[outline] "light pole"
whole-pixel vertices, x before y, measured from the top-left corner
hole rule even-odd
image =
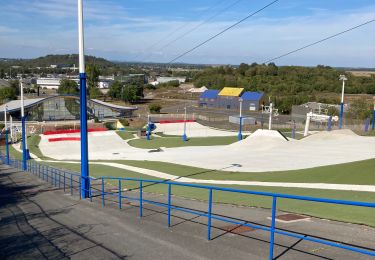
[[[26,123],[26,120],[24,108],[23,86],[23,85],[22,81],[20,81],[20,95],[21,109],[21,113],[22,131],[22,170],[27,170],[27,161],[28,157],[27,142]]]
[[[342,129],[343,122],[344,106],[344,96],[345,82],[347,79],[348,78],[344,75],[340,75],[339,80],[343,81],[342,82],[342,87],[341,102],[340,107],[341,105],[340,113],[340,117],[339,128]]]
[[[182,139],[185,143],[187,141],[186,128],[187,113],[187,109],[185,105],[184,110],[184,132],[182,138]]]
[[[79,64],[80,86],[80,124],[81,146],[81,195],[84,199],[89,197],[90,182],[89,175],[88,150],[88,145],[87,122],[87,100],[86,77],[85,65],[84,48],[84,41],[83,18],[83,0],[78,0],[78,28],[79,50]]]
[[[242,134],[242,109],[243,99],[241,98],[239,98],[239,104],[240,104],[239,108],[240,112],[239,110],[240,114],[239,119],[239,127],[238,140],[241,141],[243,137]]]
[[[148,140],[152,139],[150,138],[151,134],[151,130],[150,119],[150,115],[148,114],[147,128],[146,139]]]
[[[269,109],[269,130],[271,130],[272,126],[272,118],[273,108],[273,104],[274,103],[270,102]]]
[[[4,122],[5,134],[5,138],[6,154],[6,164],[9,165],[9,150],[8,135],[7,118],[7,105],[5,105],[4,108]]]

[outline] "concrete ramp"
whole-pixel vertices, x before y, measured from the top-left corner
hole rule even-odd
[[[239,133],[235,132],[227,131],[215,129],[205,126],[196,122],[186,122],[186,133],[188,137],[196,137],[231,136],[235,136]],[[182,122],[173,122],[171,123],[156,123],[156,128],[153,132],[161,132],[166,135],[175,135],[182,136],[184,131],[184,123]]]

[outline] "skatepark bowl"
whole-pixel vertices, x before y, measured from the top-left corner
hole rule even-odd
[[[375,256],[375,248],[363,248],[363,247],[323,238],[289,231],[276,227],[276,212],[278,199],[286,199],[310,202],[373,208],[375,208],[375,203],[361,202],[320,198],[265,192],[228,188],[181,183],[165,180],[152,180],[132,178],[105,177],[97,178],[89,177],[89,186],[88,190],[82,189],[81,184],[81,177],[79,174],[70,172],[40,164],[34,161],[28,161],[26,171],[48,182],[57,189],[68,191],[73,195],[73,191],[78,191],[81,199],[82,191],[86,193],[92,203],[93,198],[101,200],[102,207],[106,207],[105,206],[109,196],[115,199],[119,209],[121,209],[124,199],[137,202],[139,209],[139,217],[143,217],[143,208],[145,203],[155,205],[167,209],[167,225],[171,228],[171,210],[180,211],[198,216],[207,218],[207,240],[210,241],[211,237],[212,220],[220,221],[243,227],[251,228],[269,232],[269,259],[274,259],[274,254],[275,234],[308,241],[355,252],[361,254],[371,256]],[[266,225],[255,224],[248,221],[239,220],[233,217],[216,214],[212,211],[214,191],[237,193],[248,195],[264,196],[272,199],[271,218],[271,225]],[[180,186],[192,189],[199,189],[207,191],[207,210],[201,210],[172,205],[172,188],[175,186]],[[143,189],[148,185],[153,185],[155,184],[167,185],[168,190],[167,203],[155,201],[144,198],[144,194]],[[136,197],[130,196],[123,191],[122,186],[125,183],[133,182],[137,184],[133,190],[138,192]],[[0,152],[0,158],[4,164],[8,161],[10,166],[21,169],[22,162],[14,158],[7,158]],[[116,188],[106,191],[105,181],[111,181],[118,184]],[[112,204],[115,201],[109,200]]]

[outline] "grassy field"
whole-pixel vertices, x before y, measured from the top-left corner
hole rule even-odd
[[[123,131],[116,131],[116,134],[120,136],[123,140],[128,140],[134,138],[134,136],[135,132]]]
[[[296,171],[257,173],[242,173],[234,172],[214,171],[192,167],[159,162],[133,161],[114,161],[118,163],[156,170],[179,176],[187,176],[191,178],[203,179],[263,181],[282,182],[332,183],[351,184],[360,184],[375,185],[375,176],[372,169],[375,167],[375,159],[358,162]],[[280,199],[278,202],[278,208],[285,211],[299,213],[324,218],[368,225],[375,226],[375,209],[356,207],[325,204],[292,200]],[[224,187],[289,194],[345,200],[375,202],[375,193],[364,192],[290,188],[229,185],[218,185]],[[267,197],[257,196],[252,196],[226,192],[214,191],[214,202],[266,208],[271,208],[271,199]],[[159,179],[135,172],[102,165],[90,164],[90,176],[98,177],[105,176],[138,178],[149,179]],[[207,190],[189,188],[185,187],[173,187],[173,195],[200,200],[207,200]],[[80,164],[71,164],[60,162],[58,163],[48,163],[48,165],[77,172],[80,172]],[[156,185],[151,185],[144,188],[145,192],[161,194],[166,194],[167,190],[165,185],[160,184]],[[132,182],[126,182],[126,188],[131,189],[138,187],[138,183]],[[11,147],[10,151],[12,155],[19,159],[22,155]],[[115,185],[114,181],[109,183]],[[38,149],[37,145],[33,149]]]
[[[237,136],[232,136],[230,137],[201,137],[191,138],[186,142],[183,141],[181,137],[174,137],[152,138],[151,140],[141,139],[130,140],[128,143],[132,146],[138,148],[149,149],[153,149],[163,147],[171,148],[172,147],[195,146],[207,146],[222,145],[226,145],[231,144],[237,141]]]

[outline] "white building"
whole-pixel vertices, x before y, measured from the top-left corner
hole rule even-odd
[[[60,81],[64,78],[38,78],[37,81],[37,86],[38,84],[41,88],[54,89],[58,89],[59,85],[60,87]],[[79,83],[79,79],[75,78],[73,80],[73,78],[69,80],[71,80],[75,81],[78,85]]]
[[[157,84],[162,83],[166,83],[172,81],[179,81],[179,83],[185,83],[186,79],[186,77],[157,77],[157,80],[155,80],[159,83]]]

